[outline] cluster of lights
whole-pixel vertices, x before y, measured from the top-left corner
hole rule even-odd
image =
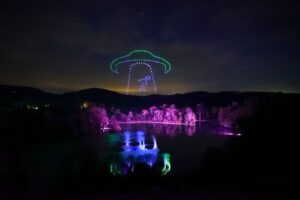
[[[145,132],[141,131],[136,131],[134,134],[129,131],[125,131],[123,139],[123,144],[122,149],[124,150],[120,152],[120,157],[122,158],[121,162],[115,162],[110,163],[109,168],[110,172],[113,176],[122,175],[126,175],[129,171],[133,172],[136,163],[144,163],[151,167],[157,162],[159,149],[158,148],[156,140],[154,135],[152,135],[152,144],[146,144]],[[163,167],[161,170],[163,176],[170,172],[171,168],[170,159],[170,155],[166,153],[162,155],[163,163]]]
[[[80,107],[82,109],[87,109],[89,107],[89,103],[86,101],[84,103],[83,101],[83,105],[82,103]]]
[[[152,79],[151,78],[150,76],[145,76],[145,77],[138,80],[138,81],[140,85],[139,89],[141,93],[146,91],[146,88],[148,84],[148,81]]]
[[[159,64],[163,65],[165,69],[164,72],[165,74],[169,72],[172,69],[170,68],[163,62],[157,61],[158,60],[144,59],[129,59],[127,60],[121,61],[116,63],[115,65],[114,63],[114,69],[111,68],[112,71],[117,74],[119,73],[116,68],[119,65],[126,63],[142,62],[147,62]]]
[[[155,94],[156,92],[157,94],[157,89],[156,85],[152,68],[150,64],[158,64],[164,67],[164,73],[166,74],[171,71],[171,64],[165,59],[161,57],[155,55],[151,52],[146,50],[133,50],[126,55],[117,58],[110,63],[110,70],[115,73],[118,74],[119,72],[117,68],[119,65],[124,64],[130,64],[129,68],[127,84],[126,92],[128,95],[131,82],[131,75],[132,67],[138,65],[144,65],[148,66],[150,70],[151,76],[150,75],[153,85]],[[140,87],[140,92],[146,92],[142,89],[144,89],[144,87]],[[144,86],[146,85],[141,85]]]
[[[120,169],[118,165],[114,163],[112,163],[109,165],[110,173],[114,176],[121,175],[121,173]]]
[[[124,145],[123,148],[126,151],[130,150],[128,151],[141,150],[154,150],[158,149],[157,146],[156,138],[153,135],[152,137],[153,147],[151,148],[146,148],[145,137],[145,132],[141,131],[137,131],[135,137],[133,137],[129,131],[126,131],[124,134],[125,147]],[[135,143],[137,143],[137,147],[136,145],[135,147],[131,146],[131,140],[135,139]]]
[[[39,110],[39,107],[37,106],[26,105],[27,109],[30,110]]]
[[[127,95],[129,94],[129,90],[131,82],[131,72],[133,67],[137,65],[147,65],[145,66],[149,67],[150,72],[151,76],[150,78],[151,78],[153,84],[154,92],[157,93],[157,88],[156,83],[154,78],[154,74],[152,68],[152,66],[146,63],[142,62],[138,62],[136,63],[132,63],[134,64],[130,65],[128,74],[127,87],[126,91]]]
[[[160,64],[164,66],[164,72],[165,74],[172,70],[171,69],[171,64],[165,59],[161,57],[155,55],[151,52],[146,50],[136,50],[132,51],[128,54],[124,56],[119,57],[114,60],[110,63],[110,68],[114,73],[118,73],[118,71],[116,67],[121,64],[131,62],[151,62]],[[133,56],[138,53],[142,53],[146,55],[147,56],[151,56],[152,58],[150,59],[146,58],[140,59],[142,58],[133,58],[129,59],[130,56]]]
[[[224,131],[223,132],[222,130],[221,135],[226,136],[242,136],[242,134],[240,133],[236,133],[226,130]]]

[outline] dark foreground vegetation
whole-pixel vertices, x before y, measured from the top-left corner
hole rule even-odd
[[[108,198],[137,199],[147,198],[189,199],[289,199],[298,195],[299,169],[298,165],[299,155],[299,141],[297,140],[299,132],[300,94],[266,93],[239,93],[235,92],[215,93],[198,92],[181,95],[165,96],[133,97],[96,89],[60,95],[47,94],[35,89],[1,86],[0,113],[0,194],[4,197],[54,197],[70,197],[74,199],[88,196],[93,197],[99,196]],[[251,117],[239,118],[235,123],[238,130],[243,135],[234,139],[231,144],[221,149],[211,149],[207,151],[201,164],[197,170],[175,175],[163,176],[141,164],[136,166],[136,171],[127,177],[114,177],[107,173],[107,165],[98,159],[96,149],[90,148],[93,142],[92,135],[82,134],[82,127],[78,130],[78,115],[81,111],[80,107],[84,101],[93,102],[110,107],[116,107],[122,109],[126,113],[130,110],[138,111],[153,105],[174,104],[181,108],[187,106],[195,107],[200,102],[204,104],[207,109],[212,111],[215,106],[226,110],[234,101],[241,105],[249,99],[256,102],[255,110]]]

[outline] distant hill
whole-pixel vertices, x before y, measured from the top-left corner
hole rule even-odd
[[[188,106],[194,106],[198,103],[204,103],[207,107],[229,105],[234,101],[242,103],[247,99],[267,100],[271,98],[282,97],[296,97],[299,99],[300,94],[273,93],[267,92],[233,92],[235,91],[213,93],[201,91],[182,94],[166,95],[133,96],[129,95],[126,95],[103,89],[93,88],[59,94],[48,93],[38,89],[30,87],[24,87],[4,85],[0,85],[0,104],[2,107],[13,102],[24,102],[30,101],[42,104],[46,103],[49,104],[53,104],[68,107],[78,106],[84,101],[89,101],[101,104],[117,107],[123,109],[140,109],[154,105],[158,106],[164,104],[174,104],[179,107]]]

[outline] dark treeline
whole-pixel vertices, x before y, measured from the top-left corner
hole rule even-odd
[[[37,89],[29,88],[6,86],[0,86],[0,92],[2,95],[0,107],[3,112],[3,128],[14,128],[17,130],[8,130],[5,132],[14,132],[13,137],[19,136],[28,138],[32,135],[35,138],[45,137],[50,138],[69,136],[73,134],[78,135],[85,134],[93,134],[101,132],[105,127],[109,127],[116,131],[121,130],[118,122],[139,121],[145,121],[193,124],[197,121],[208,120],[213,120],[218,121],[220,125],[232,128],[239,132],[239,121],[244,118],[249,118],[260,103],[265,102],[272,98],[278,98],[283,94],[261,93],[244,93],[232,92],[216,93],[198,92],[179,95],[161,96],[163,95],[154,95],[145,97],[137,96],[128,96],[100,89],[92,89],[58,95],[43,92]],[[26,135],[22,133],[28,131]]]
[[[299,132],[298,122],[300,95],[296,94],[270,93],[241,93],[235,92],[213,93],[191,93],[182,95],[162,96],[158,95],[146,97],[133,97],[96,89],[82,91],[60,95],[49,94],[35,89],[1,86],[0,112],[0,186],[1,194],[12,194],[57,193],[66,194],[83,193],[104,194],[117,193],[154,190],[159,191],[175,191],[179,192],[227,190],[232,191],[269,191],[298,193],[295,182],[299,181],[298,154],[298,143],[297,136]],[[108,174],[101,173],[106,169],[104,164],[99,163],[95,152],[85,147],[90,145],[90,141],[80,145],[74,154],[68,153],[68,149],[74,148],[71,141],[85,140],[81,133],[89,128],[80,123],[80,119],[87,119],[86,110],[81,108],[85,101],[94,102],[95,107],[105,107],[109,120],[123,113],[127,120],[130,109],[136,114],[142,114],[143,109],[149,113],[149,109],[154,105],[160,108],[162,104],[175,105],[179,110],[190,106],[198,119],[214,119],[225,125],[229,123],[242,133],[242,137],[237,137],[224,149],[209,149],[206,153],[202,163],[197,170],[183,174],[162,177],[142,166],[138,167],[136,173],[125,179],[112,177]],[[34,159],[30,152],[35,155],[49,146],[54,149],[55,155],[39,155],[62,161],[52,163],[61,163],[56,167],[60,170],[54,175],[58,181],[54,181],[43,178],[45,173],[43,169],[52,167],[39,163],[35,166],[29,165]],[[68,170],[74,165],[78,166],[79,176],[74,177],[75,172]],[[61,150],[62,143],[71,146],[65,150]],[[42,185],[39,191],[35,190],[37,185]],[[26,153],[28,161],[24,159]]]
[[[55,105],[55,107],[61,107],[65,110],[72,109],[86,101],[94,102],[108,106],[112,106],[120,109],[127,113],[129,110],[138,111],[150,107],[154,105],[159,106],[165,104],[169,105],[174,104],[179,108],[187,106],[194,106],[202,102],[207,108],[211,108],[217,106],[221,107],[230,105],[232,102],[236,102],[240,105],[244,104],[244,102],[249,100],[253,101],[266,102],[275,98],[294,98],[297,94],[270,93],[266,92],[220,92],[216,93],[202,92],[193,92],[184,94],[164,95],[136,96],[125,95],[107,90],[99,89],[88,89],[75,92],[71,92],[59,94],[46,93],[40,90],[34,88],[7,86],[0,85],[0,89],[1,99],[0,106],[6,109],[13,104],[14,107],[22,105],[25,103],[32,102],[43,105],[46,104]]]

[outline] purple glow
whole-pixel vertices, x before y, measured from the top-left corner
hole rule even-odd
[[[229,130],[224,130],[226,131],[222,131],[221,134],[221,135],[226,136],[240,136],[243,134],[239,133],[235,133]]]
[[[164,104],[160,106],[153,106],[141,110],[135,113],[129,110],[128,115],[122,113],[120,109],[112,109],[112,113],[109,117],[104,106],[98,106],[90,102],[86,102],[81,105],[80,111],[83,118],[81,119],[82,127],[87,127],[83,130],[89,133],[101,133],[107,130],[111,130],[118,132],[122,130],[122,126],[126,124],[134,124],[173,125],[171,126],[164,126],[165,132],[175,134],[176,130],[181,129],[180,133],[184,131],[187,135],[193,135],[196,131],[195,127],[197,119],[195,114],[191,107],[187,107],[179,109],[173,104],[169,105]],[[241,136],[240,133],[233,132],[233,130],[239,130],[238,127],[231,127],[237,125],[235,118],[242,114],[247,113],[250,108],[238,107],[236,106],[229,109],[217,108],[215,117],[218,117],[218,122],[219,126],[218,134],[226,136]],[[196,112],[201,122],[207,116],[203,116],[204,108],[197,104]],[[139,141],[143,150],[144,147],[144,141]],[[231,125],[227,127],[225,124],[229,121]],[[149,80],[150,78],[146,76],[145,80]],[[126,143],[128,146],[128,138]],[[232,115],[235,116],[233,119]]]
[[[131,120],[133,121],[123,122],[118,122],[121,124],[157,124],[172,125],[196,125],[194,124],[190,124],[182,122],[170,122],[164,121],[160,122],[154,121],[139,121]]]
[[[223,132],[222,135],[227,136],[232,136],[235,135],[231,132]]]

